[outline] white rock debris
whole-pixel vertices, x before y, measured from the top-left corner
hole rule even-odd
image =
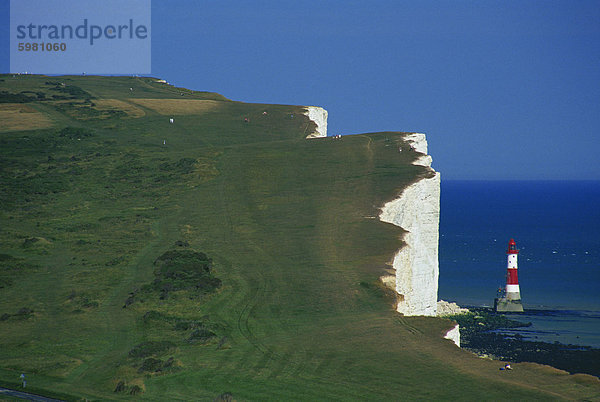
[[[468,308],[463,308],[459,306],[453,302],[448,302],[443,300],[439,300],[437,306],[437,316],[441,317],[450,315],[459,314],[464,314],[469,312]]]
[[[460,347],[460,337],[459,324],[456,324],[453,328],[448,331],[444,337],[445,339],[449,339],[453,341],[456,345],[456,346]]]

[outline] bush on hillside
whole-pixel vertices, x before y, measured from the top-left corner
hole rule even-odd
[[[36,100],[36,98],[25,95],[27,94],[20,93],[16,94],[5,91],[0,91],[0,103],[27,103]]]
[[[65,137],[71,139],[79,139],[89,137],[93,135],[92,131],[88,129],[77,127],[68,126],[58,131],[59,137]]]
[[[212,266],[212,260],[205,253],[188,250],[171,250],[164,253],[159,257],[155,261],[156,268],[155,273],[156,280],[151,284],[152,289],[161,292],[161,298],[167,298],[168,293],[172,291],[187,290],[195,290],[201,293],[207,293],[216,289],[221,286],[221,280],[213,276],[211,272]]]
[[[134,358],[145,358],[149,357],[163,354],[175,348],[176,347],[174,343],[169,341],[149,341],[138,344],[128,352],[129,357]]]

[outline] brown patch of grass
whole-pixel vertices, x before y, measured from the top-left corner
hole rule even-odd
[[[555,375],[562,376],[569,375],[569,372],[547,365],[540,364],[536,363],[526,362],[520,362],[522,363],[514,364],[514,366],[519,366],[529,368],[533,368],[542,373],[548,375]]]
[[[51,127],[53,123],[46,115],[34,109],[30,106],[22,104],[5,103],[7,104],[0,104],[0,120],[2,123],[0,126],[0,132],[18,131],[38,129]]]
[[[123,101],[115,99],[97,99],[99,100],[94,100],[95,108],[102,111],[113,110],[120,110],[126,113],[130,117],[135,118],[139,118],[145,116],[145,112],[140,108],[128,102]]]
[[[596,385],[596,386],[600,385],[600,378],[588,374],[576,373],[578,374],[573,374],[572,377],[575,382],[579,384],[588,385]]]
[[[164,115],[178,115],[201,114],[215,110],[223,103],[219,101],[207,100],[172,99],[130,99],[130,101],[150,109]]]

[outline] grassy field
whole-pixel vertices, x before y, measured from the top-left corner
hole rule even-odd
[[[315,126],[302,115],[303,107],[233,102],[217,94],[175,88],[146,77],[53,77],[0,75],[0,102],[23,105],[41,114],[54,125],[34,130],[25,117],[0,134],[0,385],[18,386],[20,373],[26,373],[29,388],[71,399],[92,399],[211,400],[228,392],[237,400],[499,400],[600,399],[598,379],[531,364],[516,364],[512,372],[499,371],[500,362],[478,358],[441,338],[454,323],[444,319],[401,316],[393,311],[394,297],[377,282],[402,242],[402,229],[374,219],[384,202],[394,198],[408,184],[430,174],[426,168],[412,165],[415,152],[396,152],[403,143],[404,133],[369,133],[341,139],[303,139]]]
[[[0,132],[8,132],[16,130],[31,130],[43,128],[47,128],[52,126],[52,122],[45,114],[41,113],[25,104],[13,103],[4,103],[0,105],[0,121],[2,121],[2,125],[0,127]]]

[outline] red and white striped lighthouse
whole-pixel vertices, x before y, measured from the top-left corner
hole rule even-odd
[[[514,239],[511,238],[508,245],[507,256],[507,265],[506,288],[506,299],[511,300],[521,300],[518,278],[518,268],[517,259],[519,251],[516,247],[516,243]]]
[[[518,278],[518,262],[517,264],[519,250],[517,249],[515,240],[511,238],[508,245],[507,253],[507,263],[506,286],[504,296],[495,299],[495,310],[501,312],[522,312],[524,311],[522,306]]]

